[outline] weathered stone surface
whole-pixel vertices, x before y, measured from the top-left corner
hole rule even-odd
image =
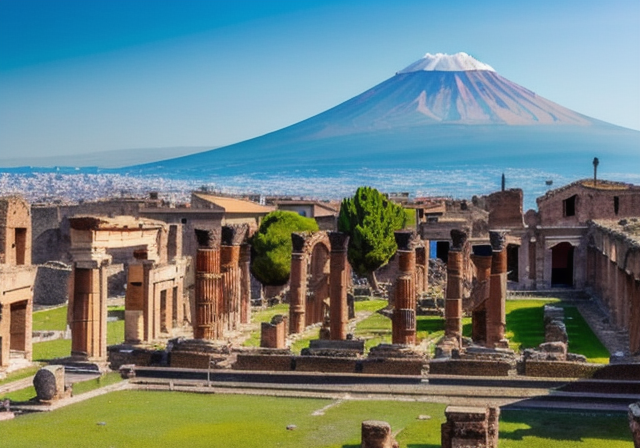
[[[39,370],[33,378],[33,382],[38,401],[44,401],[48,402],[56,400],[60,398],[64,395],[64,366],[58,365],[50,365]]]
[[[640,402],[628,406],[630,407],[628,413],[630,429],[633,437],[634,443],[634,448],[640,448]]]
[[[498,424],[499,408],[484,408],[476,407],[448,406],[445,411],[447,421],[441,425],[441,440],[442,448],[465,448],[469,447],[478,448],[497,448],[498,436]]]
[[[387,422],[372,420],[362,421],[361,432],[361,448],[396,448],[399,446],[393,437],[391,431],[391,427]]]

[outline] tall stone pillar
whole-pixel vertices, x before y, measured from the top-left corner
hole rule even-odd
[[[451,231],[451,236],[453,243],[449,251],[447,266],[447,283],[445,305],[445,338],[455,339],[459,341],[462,335],[462,306],[463,284],[463,268],[464,264],[463,255],[463,250],[467,240],[467,232],[455,229]]]
[[[303,333],[305,326],[306,295],[307,293],[307,256],[304,250],[306,239],[306,235],[301,233],[293,233],[291,237],[293,247],[291,263],[289,301],[290,299],[289,324],[289,334]]]
[[[425,241],[426,246],[420,246],[415,249],[416,263],[416,294],[418,295],[422,293],[427,291],[428,287],[428,266],[429,264],[428,241]]]
[[[490,281],[492,261],[492,247],[487,245],[481,246],[474,246],[471,258],[476,270],[475,278],[476,282],[472,291],[472,300],[473,304],[472,317],[472,340],[477,343],[486,343],[487,321],[487,302],[490,292]]]
[[[241,323],[246,324],[251,321],[251,274],[250,272],[251,246],[247,243],[241,245],[240,250],[240,256],[239,263],[241,274],[241,314],[240,319]]]
[[[224,325],[227,330],[235,330],[239,328],[241,311],[241,274],[239,262],[240,258],[240,247],[246,238],[246,234],[248,230],[248,225],[244,225],[222,226],[220,259],[223,288],[223,307]]]
[[[416,311],[415,272],[416,258],[414,248],[415,244],[413,232],[408,232],[395,232],[395,238],[398,248],[397,252],[398,260],[399,274],[396,280],[395,289],[395,302],[392,323],[392,342],[395,344],[415,344],[416,340]]]
[[[497,347],[508,348],[508,341],[504,338],[506,325],[505,304],[507,289],[507,255],[505,237],[507,232],[490,231],[490,240],[493,253],[492,257],[489,298],[487,302],[487,338],[486,342],[488,347]]]
[[[196,268],[195,291],[196,313],[194,321],[194,338],[214,340],[222,337],[223,329],[221,316],[222,306],[222,285],[220,269],[220,235],[212,230],[196,230],[198,245],[196,256]]]
[[[348,317],[347,294],[348,278],[349,272],[347,258],[347,249],[349,238],[346,234],[339,232],[330,232],[329,236],[331,248],[330,261],[330,340],[345,340],[347,335]]]
[[[92,262],[74,263],[73,272],[73,291],[71,297],[70,325],[72,332],[72,356],[77,356],[86,359],[99,361],[107,358],[107,276],[102,262]]]

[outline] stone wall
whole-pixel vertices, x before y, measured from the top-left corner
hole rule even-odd
[[[0,198],[0,264],[19,265],[27,265],[31,264],[31,213],[29,204],[23,199],[17,196],[6,197]]]
[[[510,190],[500,191],[490,194],[486,199],[486,207],[489,212],[488,225],[489,229],[524,228],[523,217],[523,191],[520,189],[508,189]]]
[[[72,268],[64,263],[58,262],[49,262],[38,267],[34,287],[34,305],[40,305],[51,306],[65,304],[68,300]]]
[[[407,359],[370,359],[346,358],[323,356],[300,356],[276,354],[244,353],[238,353],[234,369],[239,370],[252,370],[314,372],[337,373],[355,373],[389,375],[402,375],[421,376],[424,368],[423,360]]]
[[[581,363],[566,361],[544,361],[528,360],[524,362],[524,375],[534,377],[563,378],[590,378],[603,366],[598,364]]]
[[[509,376],[510,371],[515,368],[514,364],[508,361],[480,360],[441,359],[434,359],[429,362],[429,374],[436,375],[451,375],[474,376],[496,376],[500,377]]]

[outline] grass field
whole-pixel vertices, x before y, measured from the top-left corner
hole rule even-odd
[[[67,306],[60,307],[47,310],[39,311],[33,313],[33,330],[38,331],[57,330],[61,331],[66,329]],[[71,340],[58,339],[50,341],[34,343],[32,357],[34,361],[44,361],[69,356],[71,352]],[[113,345],[124,342],[124,320],[113,321],[107,322],[107,345]],[[117,307],[111,307],[108,309],[120,309]]]
[[[444,405],[427,403],[385,401],[339,401],[212,394],[190,394],[174,392],[114,392],[49,413],[26,415],[14,420],[2,423],[2,448],[33,447],[132,447],[159,446],[163,447],[288,448],[356,448],[360,446],[360,425],[363,420],[376,419],[389,422],[402,448],[434,448],[440,446],[440,426],[444,419]],[[631,437],[624,414],[608,415],[604,414],[514,411],[506,411],[501,414],[500,433],[500,447],[529,448],[571,448],[586,447],[627,448],[631,446]],[[418,415],[428,415],[430,419],[420,420]],[[287,425],[295,425],[295,429],[287,430]]]
[[[541,300],[506,300],[506,335],[512,349],[517,352],[523,349],[536,347],[544,341],[543,308],[545,304],[552,303],[565,308],[565,321],[569,338],[569,348],[571,352],[585,355],[590,363],[608,363],[609,353],[592,331],[574,306],[566,306],[556,299],[545,299]],[[355,302],[355,312],[366,311],[374,313],[357,324],[355,333],[356,337],[365,339],[365,350],[379,344],[391,342],[391,319],[375,312],[388,304],[385,300],[376,299]],[[425,340],[435,344],[444,334],[444,318],[436,316],[416,316],[417,341]],[[288,305],[281,304],[253,314],[253,322],[268,322],[276,314],[288,315]],[[317,337],[317,332],[296,340],[291,348],[293,352],[299,353],[301,349],[308,346],[309,340]],[[258,347],[260,343],[260,330],[253,332],[244,345]],[[471,318],[463,318],[463,336],[471,337]]]

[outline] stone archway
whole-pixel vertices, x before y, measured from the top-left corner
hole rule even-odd
[[[326,300],[329,296],[329,273],[330,245],[328,236],[326,232],[317,232],[313,233],[296,233],[292,234],[293,249],[292,254],[290,282],[290,315],[289,332],[293,334],[302,332],[304,327],[315,323],[322,322],[326,311]]]
[[[322,322],[327,310],[329,295],[330,255],[330,251],[327,246],[319,240],[313,247],[310,258],[309,267],[307,302],[305,321],[306,325]]]
[[[574,247],[568,242],[561,242],[551,248],[552,256],[552,269],[551,282],[552,286],[574,286]]]

